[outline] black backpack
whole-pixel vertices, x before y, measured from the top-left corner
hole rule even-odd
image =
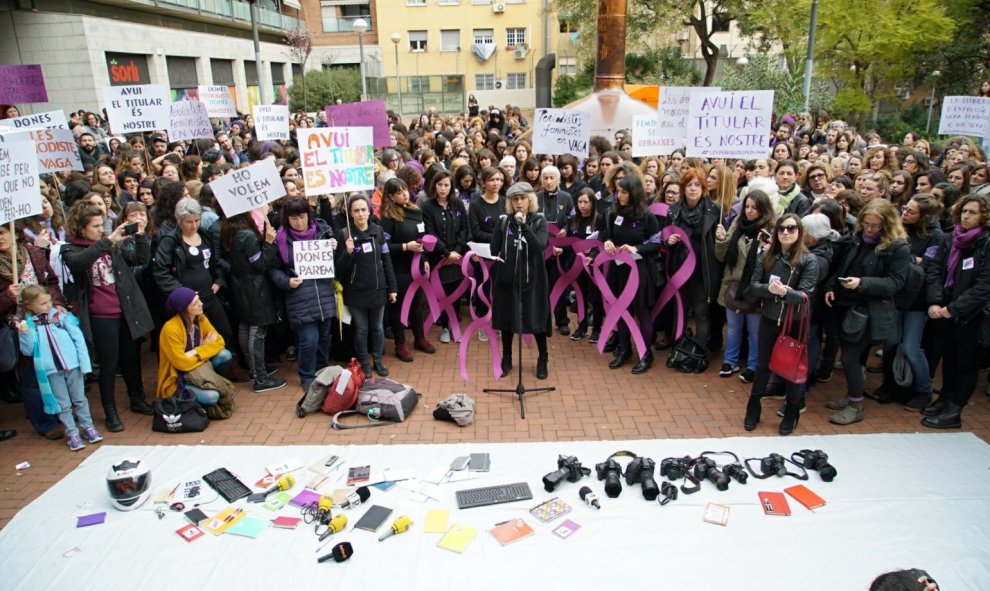
[[[707,345],[697,340],[689,328],[675,343],[666,362],[667,367],[674,369],[682,373],[702,373],[708,368],[710,352]]]
[[[896,309],[902,311],[910,310],[918,295],[925,283],[925,273],[922,266],[912,260],[909,264],[909,268],[905,282],[901,289],[895,294],[893,299]]]

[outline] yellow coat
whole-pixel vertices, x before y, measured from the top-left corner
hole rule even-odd
[[[179,372],[189,372],[221,352],[225,347],[225,341],[203,314],[199,318],[199,331],[203,338],[212,333],[216,334],[217,340],[208,344],[204,342],[193,350],[197,353],[191,356],[186,354],[187,334],[181,315],[176,315],[165,323],[160,334],[158,381],[156,392],[158,399],[174,395]]]

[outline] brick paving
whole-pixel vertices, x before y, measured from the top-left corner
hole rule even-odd
[[[417,352],[413,363],[403,363],[396,359],[390,340],[384,360],[394,379],[411,384],[423,394],[420,406],[405,423],[372,429],[333,431],[328,416],[320,414],[298,419],[293,409],[301,393],[294,363],[284,362],[279,375],[289,380],[289,386],[279,391],[255,395],[247,384],[238,386],[236,415],[227,421],[214,421],[204,433],[168,435],[151,432],[149,418],[121,410],[127,430],[116,434],[105,432],[104,445],[206,445],[385,444],[599,440],[620,440],[654,438],[715,438],[747,435],[741,424],[749,388],[736,377],[718,378],[719,357],[704,375],[683,375],[666,368],[662,352],[649,372],[638,377],[630,374],[632,363],[616,371],[606,367],[610,356],[599,356],[591,344],[557,336],[550,338],[550,374],[547,382],[538,382],[533,376],[536,354],[535,345],[526,349],[524,374],[526,386],[554,385],[558,391],[527,397],[527,419],[520,419],[515,394],[482,394],[484,387],[514,388],[516,375],[497,381],[491,377],[487,343],[471,342],[468,367],[472,380],[467,384],[459,377],[455,344],[440,345],[435,330],[430,337],[439,350],[434,356]],[[23,414],[22,406],[0,404],[0,428],[17,428],[19,436],[0,444],[0,529],[8,523],[14,514],[76,467],[96,446],[71,453],[63,441],[50,442],[35,434]],[[815,387],[808,395],[808,411],[801,417],[796,435],[928,431],[920,425],[920,416],[894,404],[882,405],[866,400],[866,421],[845,428],[830,424],[823,401],[844,394],[845,381],[838,369],[829,383]],[[477,401],[476,424],[465,428],[433,419],[431,414],[438,401],[455,392],[466,392]],[[963,428],[990,442],[990,399],[983,394],[983,378],[964,415]],[[780,419],[775,414],[779,401],[765,401],[763,420],[752,436],[775,436]],[[154,391],[155,356],[145,351],[143,356],[146,391]],[[96,424],[102,428],[103,415],[94,383],[90,398]],[[33,466],[18,476],[13,466],[27,460]],[[869,373],[867,388],[879,386],[880,374]],[[118,383],[118,400],[125,400],[123,383]]]

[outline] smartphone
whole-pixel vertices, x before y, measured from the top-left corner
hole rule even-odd
[[[201,509],[195,508],[191,510],[184,513],[186,517],[192,524],[197,525],[202,522],[207,520],[208,516]]]
[[[769,230],[765,229],[764,229],[759,232],[759,236],[763,238],[763,241],[768,242],[770,242],[772,238],[772,234]]]
[[[393,510],[382,506],[374,505],[357,521],[354,528],[373,532],[378,530],[391,514]]]
[[[138,223],[132,223],[124,226],[124,235],[133,235],[137,233],[138,229]]]

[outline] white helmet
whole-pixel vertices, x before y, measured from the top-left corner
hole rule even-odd
[[[131,511],[142,505],[149,498],[151,480],[150,469],[140,460],[132,458],[126,458],[116,464],[112,465],[107,477],[107,485],[112,504],[117,509],[123,511]]]

